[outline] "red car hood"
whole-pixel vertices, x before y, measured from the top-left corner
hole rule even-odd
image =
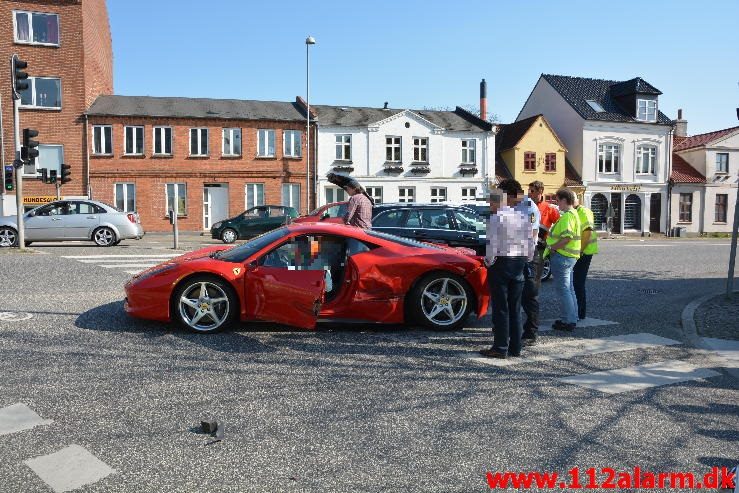
[[[167,262],[172,263],[183,263],[192,260],[209,256],[212,252],[227,250],[233,247],[228,246],[222,246],[216,245],[189,252],[174,258],[173,258]]]

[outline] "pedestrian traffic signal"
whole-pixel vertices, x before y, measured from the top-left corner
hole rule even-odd
[[[27,81],[28,77],[28,73],[22,70],[27,67],[27,62],[19,59],[16,54],[12,56],[12,85],[14,93],[16,99],[20,98],[20,93],[28,89],[29,85]]]
[[[61,184],[65,184],[71,181],[71,176],[70,178],[71,172],[71,166],[67,164],[62,164],[61,167]]]
[[[30,162],[39,156],[38,145],[39,147],[39,142],[31,139],[39,135],[38,130],[27,128],[23,130],[23,134],[21,152],[21,161]]]
[[[49,179],[48,184],[55,184],[57,180],[57,171],[55,170],[49,170]]]
[[[48,170],[45,168],[41,168],[39,169],[41,182],[45,184],[48,183]]]
[[[12,165],[6,165],[4,168],[4,175],[5,191],[14,191],[13,174],[14,169]]]

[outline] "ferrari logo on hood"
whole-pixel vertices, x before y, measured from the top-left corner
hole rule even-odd
[[[232,269],[234,275],[237,276],[240,274],[241,270],[240,266]]]

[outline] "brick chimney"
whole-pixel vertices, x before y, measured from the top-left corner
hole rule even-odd
[[[677,119],[675,122],[675,130],[674,135],[678,137],[687,137],[687,127],[688,121],[683,119],[683,109],[678,109]]]
[[[487,90],[485,78],[481,80],[480,87],[480,119],[487,121]]]

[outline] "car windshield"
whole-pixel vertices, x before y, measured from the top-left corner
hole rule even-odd
[[[366,230],[365,232],[371,236],[377,237],[400,244],[407,246],[418,248],[439,249],[443,248],[429,244],[390,234],[374,230]]]
[[[475,231],[479,233],[486,233],[486,226],[485,219],[478,214],[471,211],[457,210],[455,214],[458,224],[460,230],[467,231]]]
[[[281,227],[258,236],[243,244],[228,250],[218,252],[217,258],[223,260],[231,262],[242,262],[255,253],[277,240],[287,235],[290,231],[285,227]]]
[[[308,215],[312,216],[314,215],[318,215],[319,211],[320,211],[326,206],[322,206],[320,207],[315,209],[308,214]]]

